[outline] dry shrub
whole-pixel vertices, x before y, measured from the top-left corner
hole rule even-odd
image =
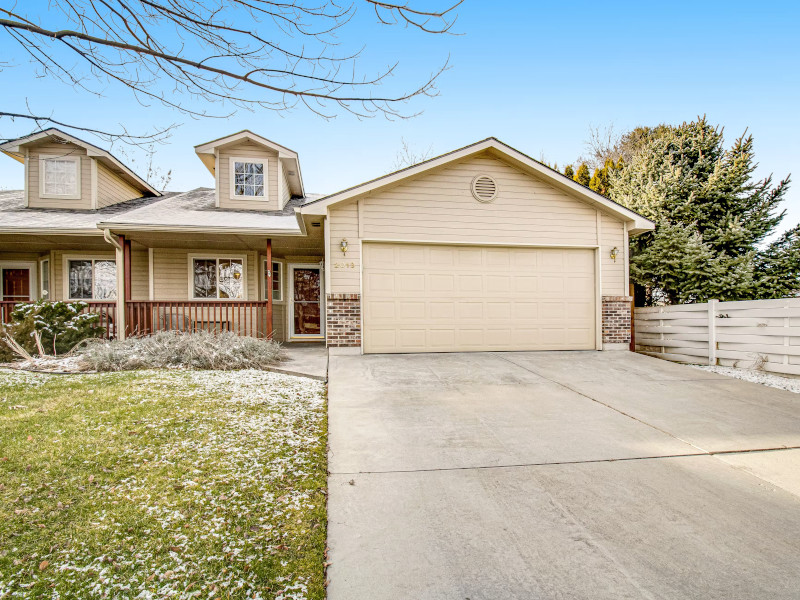
[[[186,333],[174,331],[167,331],[144,337],[131,337],[124,340],[92,341],[79,351],[92,369],[99,371],[119,371],[156,368],[176,368],[220,370],[261,369],[279,362],[282,357],[281,346],[277,342],[238,335],[230,332],[213,333],[203,332]]]

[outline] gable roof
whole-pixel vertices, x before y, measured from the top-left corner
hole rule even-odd
[[[249,141],[270,149],[278,153],[279,161],[287,166],[287,178],[289,182],[289,188],[293,196],[303,197],[305,195],[298,154],[296,152],[248,130],[242,131],[195,146],[195,151],[205,166],[215,177],[215,160],[221,147],[234,144],[243,141]]]
[[[160,192],[154,188],[127,166],[109,152],[56,128],[48,128],[48,129],[12,140],[0,145],[0,151],[20,162],[24,162],[23,148],[37,143],[46,138],[54,137],[65,140],[85,149],[88,156],[95,158],[124,178],[135,187],[143,192],[143,196],[161,196]]]
[[[543,177],[554,187],[593,205],[629,223],[628,233],[635,235],[654,229],[654,223],[636,212],[621,205],[513,148],[495,138],[491,137],[475,143],[346,189],[311,202],[302,207],[303,214],[326,215],[328,207],[348,200],[395,185],[405,180],[425,173],[441,166],[484,152],[489,152],[525,172]]]

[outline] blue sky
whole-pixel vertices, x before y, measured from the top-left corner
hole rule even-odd
[[[414,149],[441,153],[492,135],[527,153],[563,165],[583,153],[589,127],[613,125],[619,132],[640,125],[678,123],[706,113],[711,122],[723,125],[729,142],[747,128],[755,137],[760,177],[773,172],[778,179],[793,171],[800,178],[800,46],[797,42],[800,8],[796,2],[573,2],[569,3],[467,0],[459,9],[458,36],[432,36],[406,29],[381,27],[365,8],[342,33],[342,41],[367,45],[361,65],[368,70],[400,60],[399,73],[387,87],[411,88],[450,57],[452,68],[439,79],[440,96],[411,103],[407,111],[424,110],[420,117],[392,122],[380,117],[362,122],[346,114],[327,122],[303,108],[287,113],[241,111],[230,119],[196,121],[159,106],[141,107],[128,92],[109,86],[103,98],[87,98],[64,85],[32,76],[17,53],[18,66],[3,71],[5,108],[24,110],[25,97],[33,101],[34,110],[56,106],[55,118],[112,129],[120,122],[132,130],[183,122],[167,145],[158,147],[157,164],[174,171],[170,189],[182,190],[213,185],[211,177],[194,154],[193,145],[247,128],[299,152],[307,191],[332,192],[391,170],[403,137]],[[0,188],[21,188],[22,167],[10,159],[0,160]],[[789,194],[784,228],[800,221],[800,179]],[[24,134],[30,126],[16,123],[12,132]],[[7,37],[3,37],[3,49],[13,49]]]

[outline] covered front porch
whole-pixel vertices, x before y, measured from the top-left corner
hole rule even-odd
[[[38,299],[88,302],[87,311],[99,313],[106,337],[146,336],[162,330],[226,332],[285,342],[324,341],[323,246],[321,227],[304,235],[281,235],[195,231],[142,231],[122,228],[100,230],[94,235],[0,235],[0,320],[7,322],[15,304]]]

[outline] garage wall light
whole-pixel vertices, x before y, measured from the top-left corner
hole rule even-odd
[[[610,252],[610,256],[615,263],[618,253],[618,249],[616,246],[612,248]]]
[[[348,243],[346,239],[342,239],[340,243],[340,247],[343,254],[344,255],[346,256],[346,253],[348,249]]]

